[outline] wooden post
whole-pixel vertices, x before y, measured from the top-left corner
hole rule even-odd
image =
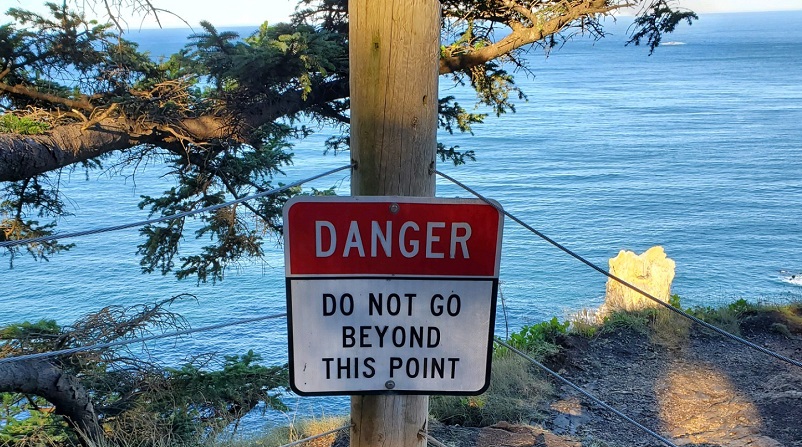
[[[352,173],[351,195],[398,195],[432,197],[435,193],[435,168],[437,119],[440,22],[440,5],[438,0],[348,0],[351,119],[351,153],[356,165]],[[414,395],[391,395],[387,396],[351,396],[351,447],[425,447],[428,410],[428,396]]]
[[[432,171],[436,153],[440,21],[439,2],[435,0],[350,0],[349,5],[350,90],[351,106],[351,150],[353,159],[359,164],[352,175],[352,195],[382,195],[435,196],[435,177]]]

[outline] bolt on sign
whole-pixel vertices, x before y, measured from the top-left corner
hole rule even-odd
[[[358,197],[295,197],[283,207],[291,389],[301,395],[371,394],[392,393],[415,394],[481,394],[489,384],[503,222],[503,213],[482,200],[362,196]]]

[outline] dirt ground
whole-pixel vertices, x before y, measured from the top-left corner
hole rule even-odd
[[[802,368],[785,363],[723,337],[694,329],[687,341],[678,346],[657,346],[646,336],[630,329],[589,340],[568,338],[569,349],[559,372],[610,405],[678,445],[733,446],[802,446]],[[578,397],[577,393],[564,387],[559,398],[550,404],[551,413],[544,426],[554,433],[571,435],[589,445],[595,440],[610,446],[653,446],[664,445],[632,425]],[[802,359],[802,339],[770,330],[746,330],[744,336],[753,342],[796,360]]]
[[[676,444],[685,446],[768,447],[802,447],[802,369],[701,329],[689,328],[689,335],[671,343],[655,342],[655,338],[632,329],[622,329],[590,339],[571,335],[560,342],[564,345],[563,354],[549,365],[562,375],[628,416]],[[665,445],[619,417],[596,405],[569,387],[557,385],[555,395],[546,400],[538,418],[532,420],[530,425],[513,425],[503,422],[486,428],[469,428],[431,423],[429,433],[436,441],[428,445],[495,447],[512,446],[589,447],[658,446]],[[798,361],[802,361],[802,327],[778,328],[770,318],[765,321],[747,321],[741,326],[742,335],[750,341]]]
[[[781,446],[802,447],[802,368],[786,363],[706,330],[691,327],[687,336],[669,342],[631,329],[622,329],[590,339],[570,335],[563,340],[563,355],[550,365],[565,377],[618,410],[676,444],[686,446],[771,447]],[[433,426],[430,433],[449,446],[632,446],[643,447],[665,445],[638,428],[591,402],[568,386],[557,386],[558,392],[548,402],[541,418],[528,427],[505,424],[479,430],[472,437],[447,435],[459,429]],[[802,327],[787,326],[779,327],[769,314],[742,322],[741,331],[745,339],[797,361],[802,361]]]

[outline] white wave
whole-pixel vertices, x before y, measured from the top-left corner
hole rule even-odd
[[[802,274],[797,274],[793,275],[787,276],[782,276],[780,279],[784,282],[795,285],[802,286]]]
[[[685,42],[677,41],[669,41],[667,42],[661,43],[661,45],[666,46],[675,46],[686,45],[686,43]]]

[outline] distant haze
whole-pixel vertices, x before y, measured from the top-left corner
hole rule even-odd
[[[125,17],[127,27],[132,30],[143,28],[158,28],[160,23],[162,28],[185,28],[189,24],[194,28],[204,19],[217,26],[232,26],[255,25],[266,21],[273,23],[287,21],[297,5],[298,0],[271,0],[256,2],[245,0],[227,0],[223,2],[216,0],[151,0],[154,6],[171,12],[172,14],[160,13],[157,22],[152,15],[144,17],[138,14],[130,18],[130,9],[123,8],[123,12],[129,13],[129,17]],[[41,13],[47,11],[44,5],[47,0],[0,0],[0,11],[4,13],[10,8],[21,8]],[[103,2],[97,1],[93,9],[87,6],[86,10],[87,16],[105,19],[107,15],[104,9],[99,5]],[[93,1],[75,0],[67,0],[70,5],[91,5]],[[7,16],[1,14],[0,23],[5,23]]]
[[[159,15],[159,23],[151,16],[126,19],[129,29],[134,30],[141,28],[155,28],[160,25],[165,28],[186,27],[188,22],[193,28],[202,20],[208,20],[216,26],[232,26],[255,25],[267,20],[270,24],[287,20],[297,4],[297,0],[272,0],[257,2],[242,0],[225,0],[225,7],[221,7],[221,2],[217,0],[152,0],[154,5],[170,11],[176,15],[164,13]],[[802,10],[802,0],[679,0],[678,4],[682,7],[701,13],[794,10]],[[9,7],[27,8],[40,12],[44,10],[44,0],[6,0],[2,11]],[[93,11],[89,10],[87,15],[105,16],[105,11],[97,5]],[[73,0],[69,3],[91,4],[82,0]]]
[[[699,13],[726,12],[747,12],[770,11],[795,10],[802,10],[802,0],[772,0],[768,1],[764,0],[679,0],[679,3],[682,7],[687,8]]]

